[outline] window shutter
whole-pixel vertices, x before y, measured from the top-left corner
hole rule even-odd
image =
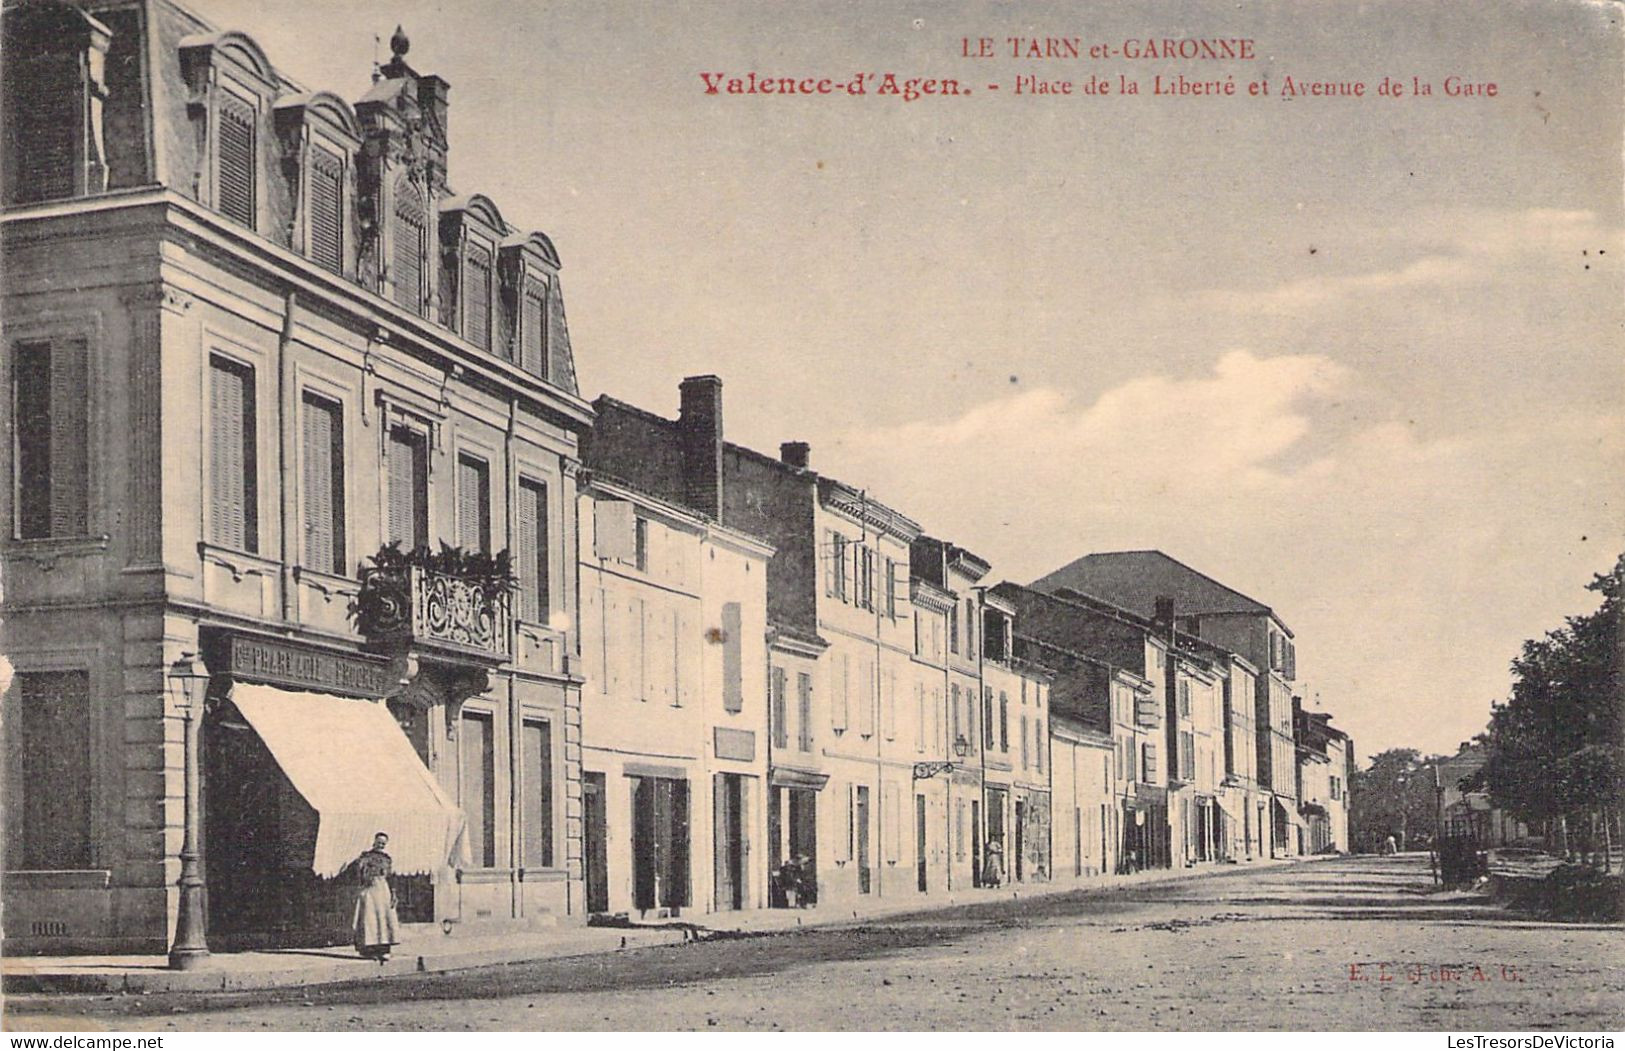
[[[787,676],[783,668],[772,668],[771,673],[771,715],[774,747],[783,750],[788,749],[788,736]]]
[[[89,677],[85,671],[25,673],[18,676],[20,698],[21,808],[8,799],[6,829],[20,829],[21,858],[10,867],[39,870],[84,869],[91,865],[90,778],[90,722]]]
[[[547,504],[545,485],[522,479],[519,486],[519,498],[517,502],[517,552],[521,594],[521,617],[532,622],[545,622],[548,612],[547,542],[546,538]]]
[[[341,575],[345,574],[343,464],[342,425],[339,406],[307,393],[304,398],[304,522],[306,563],[316,569]]]
[[[216,357],[211,359],[211,468],[210,477],[211,529],[214,542],[230,548],[252,552],[257,551],[257,517],[252,372],[243,366]]]
[[[409,198],[398,202],[396,208],[392,266],[395,303],[419,316],[423,313],[422,290],[425,223],[421,211],[413,200]],[[397,189],[397,195],[415,193],[408,184]]]
[[[50,461],[50,496],[51,536],[83,536],[87,531],[87,486],[88,482],[87,417],[88,382],[86,342],[81,339],[59,341],[52,347],[50,369],[50,403],[51,425]]]
[[[742,681],[742,608],[740,604],[729,602],[722,606],[723,658],[723,699],[725,711],[738,712],[743,709]]]
[[[76,145],[83,122],[81,111],[85,104],[82,75],[73,56],[40,57],[8,75],[9,135],[16,143],[7,159],[17,167],[7,189],[8,200],[19,203],[74,196],[79,184],[79,159]],[[11,90],[12,75],[24,86],[22,90]],[[15,63],[25,60],[23,56],[11,55],[8,60]]]
[[[217,208],[229,218],[251,228],[256,227],[256,117],[252,107],[235,99],[222,97],[218,110],[219,124],[217,137],[218,167]]]
[[[832,682],[831,727],[837,731],[844,731],[848,722],[848,697],[850,688],[849,677],[849,657],[845,654],[841,654],[831,661]]]
[[[610,559],[634,564],[637,552],[635,509],[629,501],[605,499],[599,499],[594,501],[595,554],[600,559]]]
[[[308,202],[310,237],[310,257],[319,265],[335,273],[343,273],[343,158],[320,146],[313,146],[310,165]]]
[[[27,342],[14,345],[12,379],[16,454],[16,517],[19,536],[25,540],[51,536],[51,449],[53,428],[51,414],[51,345],[47,342]]]
[[[459,456],[458,461],[457,498],[458,512],[458,540],[463,549],[485,553],[490,552],[489,477],[487,465],[483,461],[467,456]]]
[[[425,439],[409,429],[397,426],[391,430],[388,461],[389,495],[388,520],[390,539],[398,541],[403,549],[410,550],[427,545],[427,468]]]
[[[546,305],[547,288],[543,283],[527,280],[523,297],[520,323],[521,331],[521,368],[532,374],[545,378],[549,375],[546,368],[546,348],[545,327],[547,322]]]
[[[916,733],[915,746],[917,752],[923,752],[925,744],[925,687],[923,683],[916,682]]]
[[[798,727],[799,735],[798,744],[801,751],[809,753],[812,749],[812,678],[806,673],[798,673]]]
[[[483,349],[489,350],[491,346],[491,265],[489,252],[479,245],[470,244],[467,249],[467,276],[465,286],[465,323],[464,335],[468,340]]]

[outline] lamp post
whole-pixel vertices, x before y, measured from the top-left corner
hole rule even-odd
[[[1406,787],[1407,783],[1407,776],[1401,773],[1397,778],[1400,812],[1399,851],[1404,853],[1406,846],[1408,800]]]
[[[168,669],[167,678],[178,708],[184,713],[184,838],[180,856],[179,903],[175,938],[169,953],[170,969],[184,970],[199,967],[210,955],[206,940],[206,921],[204,909],[204,884],[199,867],[201,731],[201,721],[210,675],[195,653],[189,652],[181,655]]]
[[[1438,762],[1435,761],[1432,768],[1433,780],[1433,786],[1436,804],[1436,825],[1434,849],[1434,853],[1437,860],[1439,882],[1442,886],[1444,881],[1442,850],[1444,838],[1444,826],[1442,798],[1444,791]]]

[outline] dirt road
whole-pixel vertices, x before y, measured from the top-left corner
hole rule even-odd
[[[1625,929],[1521,921],[1470,895],[1432,893],[1425,860],[1410,857],[1336,859],[1258,871],[1232,868],[1178,882],[938,910],[844,929],[822,929],[291,992],[135,997],[15,998],[8,1003],[8,1028],[86,1027],[148,1030],[381,1030],[954,1029],[985,1030],[1299,1029],[1614,1030],[1625,1024]]]

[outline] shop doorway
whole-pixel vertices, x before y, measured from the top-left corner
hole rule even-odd
[[[680,915],[680,910],[689,905],[689,786],[685,779],[632,776],[633,880],[633,905],[640,911],[665,910],[668,915]]]
[[[922,893],[928,892],[927,856],[927,826],[926,799],[923,794],[917,794],[915,811],[916,823],[917,890]]]

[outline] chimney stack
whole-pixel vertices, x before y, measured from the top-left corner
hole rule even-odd
[[[686,377],[680,384],[679,438],[684,476],[685,497],[689,505],[716,520],[721,521],[723,424],[722,413],[722,381],[714,375]]]
[[[810,460],[810,447],[809,443],[799,441],[781,442],[780,449],[780,457],[782,462],[789,466],[800,469],[808,469]]]
[[[1167,631],[1168,637],[1172,640],[1175,627],[1175,601],[1173,597],[1164,595],[1155,597],[1155,615],[1154,619],[1158,626]]]

